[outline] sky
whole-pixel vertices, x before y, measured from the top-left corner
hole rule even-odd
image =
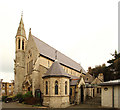
[[[14,79],[14,70],[15,48],[15,38],[19,24],[21,16],[21,12],[23,11],[23,20],[26,33],[28,39],[29,28],[31,28],[32,34],[41,40],[63,53],[77,62],[80,63],[83,68],[87,71],[88,67],[95,67],[96,65],[100,65],[107,62],[108,60],[112,58],[111,53],[114,53],[115,50],[118,50],[118,0],[28,0],[1,0],[0,3],[0,48],[0,79],[5,79],[2,81],[9,81]]]

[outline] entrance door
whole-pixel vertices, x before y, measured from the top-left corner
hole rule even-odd
[[[30,91],[30,87],[28,87],[28,91]]]
[[[40,102],[42,106],[43,101],[42,97],[42,93],[41,93],[40,89],[36,89],[35,92],[35,97],[40,99]]]
[[[84,89],[82,85],[81,86],[81,100],[82,104],[84,100]]]

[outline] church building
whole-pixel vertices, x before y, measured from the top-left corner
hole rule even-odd
[[[29,91],[32,91],[33,96],[36,97],[38,92],[40,93],[40,97],[43,101],[43,105],[55,108],[65,107],[69,106],[70,103],[74,103],[78,104],[85,100],[85,83],[83,79],[83,77],[86,73],[79,63],[76,62],[59,51],[50,46],[33,35],[32,35],[31,30],[30,28],[28,39],[27,39],[23,21],[23,16],[21,16],[21,18],[17,32],[15,39],[16,46],[15,53],[14,67],[15,81],[15,88],[14,90],[15,94],[21,93],[25,93]],[[57,103],[55,104],[53,106],[53,103]]]

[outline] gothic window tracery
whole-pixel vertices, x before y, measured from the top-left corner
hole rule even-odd
[[[22,50],[24,50],[24,40],[22,40]]]
[[[67,95],[67,80],[65,83],[65,95]]]
[[[20,49],[20,38],[18,41],[18,49]]]
[[[58,81],[55,81],[55,95],[58,95]]]
[[[46,96],[48,93],[48,81],[46,81]]]

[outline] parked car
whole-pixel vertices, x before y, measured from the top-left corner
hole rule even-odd
[[[12,98],[6,98],[5,101],[5,103],[12,102],[13,101]]]
[[[16,96],[9,96],[5,99],[5,103],[12,102],[14,101],[14,97]]]

